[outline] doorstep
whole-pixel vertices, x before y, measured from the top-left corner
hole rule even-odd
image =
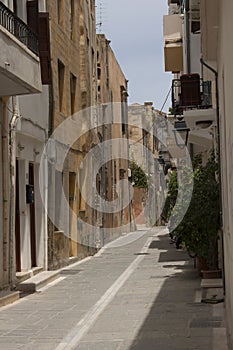
[[[17,289],[20,291],[31,293],[35,292],[39,289],[43,287],[49,283],[60,277],[60,272],[58,271],[43,271],[37,275],[30,278],[22,282],[17,285]]]
[[[28,271],[16,272],[16,275],[17,283],[20,283],[44,271],[43,267],[36,267],[32,268],[32,269]]]
[[[213,278],[215,279],[202,279],[201,282],[201,288],[223,288],[223,283],[222,279],[217,279]]]
[[[224,302],[223,282],[222,279],[202,279],[201,283],[201,287],[202,293],[201,292],[202,299],[201,297],[201,302],[211,303],[216,304],[214,303]]]
[[[0,291],[0,307],[10,304],[18,300],[20,295],[19,291]]]

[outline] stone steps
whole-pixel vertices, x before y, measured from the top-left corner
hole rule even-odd
[[[17,289],[24,292],[31,293],[35,292],[39,289],[43,287],[49,283],[60,277],[60,271],[43,271],[37,275],[30,278],[22,282],[17,285]]]
[[[16,272],[17,283],[20,283],[44,271],[43,267],[35,267],[34,269],[33,267],[31,271],[23,272]]]
[[[223,283],[222,279],[214,278],[212,279],[202,279],[201,282],[201,288],[221,288],[223,287]]]

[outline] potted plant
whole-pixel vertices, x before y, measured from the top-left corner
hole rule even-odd
[[[193,178],[194,184],[192,198],[188,209],[181,223],[179,223],[172,233],[177,237],[181,237],[185,247],[188,251],[192,251],[198,258],[204,261],[208,270],[218,270],[218,241],[220,224],[219,226],[219,185],[217,177],[217,164],[213,153],[205,166],[201,164],[201,156],[196,157],[193,164],[193,172],[189,169],[184,169],[181,186],[187,186],[191,178]],[[168,194],[168,202],[166,210],[169,218],[171,214],[174,204],[174,196],[177,192],[178,188],[175,184],[177,181],[175,173],[170,181],[172,181],[172,187],[170,183]],[[173,217],[176,217],[176,212],[173,212]],[[176,207],[176,211],[179,211],[180,207]]]

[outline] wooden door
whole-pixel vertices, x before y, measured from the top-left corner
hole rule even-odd
[[[29,204],[30,206],[30,232],[31,250],[31,265],[32,267],[36,267],[37,266],[36,259],[36,237],[35,218],[35,206],[34,202]],[[34,186],[34,167],[33,163],[29,163],[29,184]]]

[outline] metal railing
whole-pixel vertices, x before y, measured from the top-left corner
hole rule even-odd
[[[174,79],[172,82],[172,114],[182,114],[184,110],[197,109],[205,109],[212,108],[212,88],[211,81],[203,81],[202,79],[196,80],[183,84],[181,79]]]
[[[39,47],[38,38],[36,34],[31,30],[31,28],[18,17],[7,7],[0,1],[0,25],[4,27],[7,31],[14,35],[17,39],[27,46],[31,51],[38,55],[39,53]]]

